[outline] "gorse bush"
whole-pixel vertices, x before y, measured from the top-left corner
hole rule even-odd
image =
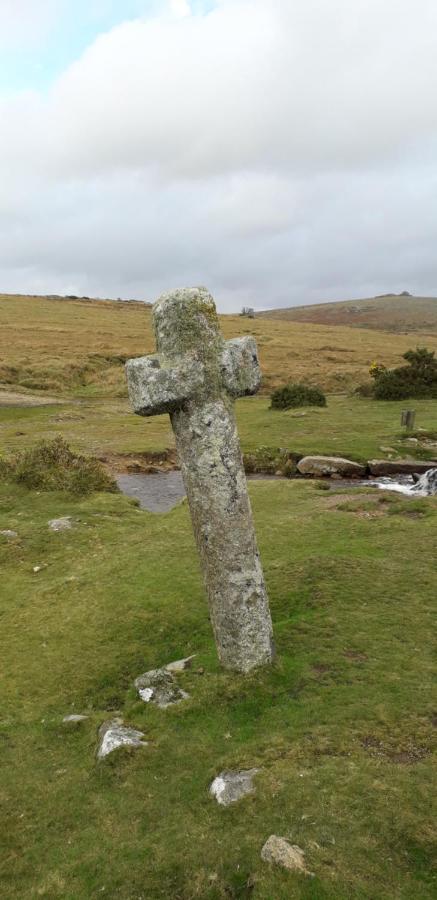
[[[437,397],[437,363],[434,352],[423,348],[408,351],[402,356],[409,364],[388,371],[382,366],[372,366],[370,372],[374,380],[373,395],[376,399],[387,400],[400,400],[410,398],[428,398]]]
[[[24,451],[8,460],[0,460],[0,477],[22,484],[31,489],[46,491],[64,490],[79,495],[84,495],[96,491],[109,491],[114,492],[118,490],[116,482],[105,470],[97,459],[76,454],[72,451],[62,437],[58,437],[51,441],[42,441],[33,448]]]
[[[318,406],[322,407],[326,406],[326,397],[320,388],[306,385],[302,383],[290,383],[275,390],[271,396],[271,409],[286,409],[305,406]]]

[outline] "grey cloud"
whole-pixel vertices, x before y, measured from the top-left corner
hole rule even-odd
[[[278,0],[222,0],[210,16],[173,19],[168,15],[126,23],[101,36],[45,95],[29,94],[0,102],[7,140],[0,142],[0,163],[6,176],[0,186],[0,289],[58,291],[66,284],[73,293],[153,297],[162,290],[185,283],[207,283],[226,311],[246,304],[265,307],[407,288],[420,292],[437,291],[436,237],[437,39],[437,5],[426,0],[354,0],[305,0],[305,4]]]

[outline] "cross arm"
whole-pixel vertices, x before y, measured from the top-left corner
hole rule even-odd
[[[198,389],[202,382],[203,372],[202,366],[195,365],[193,361],[169,368],[162,368],[158,356],[148,356],[128,360],[126,364],[126,371],[129,396],[135,413],[144,416],[150,416],[173,412],[177,409]]]
[[[258,358],[257,347],[255,339],[249,336],[226,341],[221,356],[221,366],[223,385],[232,396],[237,397],[252,395],[258,392],[261,381],[261,371]]]

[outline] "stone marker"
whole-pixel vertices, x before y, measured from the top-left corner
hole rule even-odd
[[[126,365],[129,393],[135,413],[145,416],[170,414],[209,601],[210,614],[220,660],[225,667],[243,672],[270,662],[273,657],[272,627],[267,595],[257,547],[232,402],[234,398],[256,393],[261,382],[255,339],[247,337],[224,341],[220,331],[214,301],[205,288],[191,288],[164,295],[154,304],[153,315],[158,355],[129,360]]]

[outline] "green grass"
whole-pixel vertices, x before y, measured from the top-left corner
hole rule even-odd
[[[435,545],[437,501],[378,497],[344,496],[316,490],[315,484],[281,481],[250,485],[258,536],[271,601],[278,654],[275,666],[243,678],[221,671],[217,664],[186,503],[163,516],[140,511],[122,495],[96,494],[81,500],[65,494],[41,494],[3,483],[0,487],[0,529],[15,529],[20,537],[11,541],[0,536],[2,701],[0,729],[2,836],[0,895],[11,900],[37,897],[82,900],[101,896],[123,900],[251,898],[255,900],[429,900],[437,890],[431,869],[436,837],[432,814],[432,755],[436,709],[432,686],[432,616],[435,611]],[[137,701],[132,680],[144,670],[196,652],[196,667],[179,678],[192,699],[172,709],[158,710]],[[95,762],[96,731],[101,721],[117,713],[145,732],[150,746],[134,753],[120,752],[101,765]],[[256,793],[228,809],[221,809],[208,796],[208,785],[221,768],[261,766]],[[260,860],[261,845],[272,832],[302,846],[314,880],[273,869]],[[76,528],[63,534],[49,531],[49,518],[72,515]],[[72,712],[86,712],[90,718],[73,730],[62,725],[62,716]]]
[[[247,398],[236,403],[239,431],[244,451],[252,451],[262,446],[287,448],[302,454],[322,453],[350,456],[355,459],[384,458],[388,455],[381,447],[391,448],[401,455],[416,455],[432,459],[436,452],[423,450],[412,444],[401,442],[408,435],[400,425],[401,410],[409,405],[404,402],[379,402],[340,395],[330,395],[327,408],[307,408],[303,410],[276,411],[269,408],[269,401],[266,397]],[[146,419],[133,415],[127,400],[87,401],[81,403],[29,408],[0,408],[0,453],[31,446],[42,438],[51,438],[60,433],[76,450],[99,455],[151,452],[161,451],[174,445],[173,436],[168,415]],[[413,403],[416,413],[416,426],[435,431],[437,424],[437,406],[434,400],[420,400]]]

